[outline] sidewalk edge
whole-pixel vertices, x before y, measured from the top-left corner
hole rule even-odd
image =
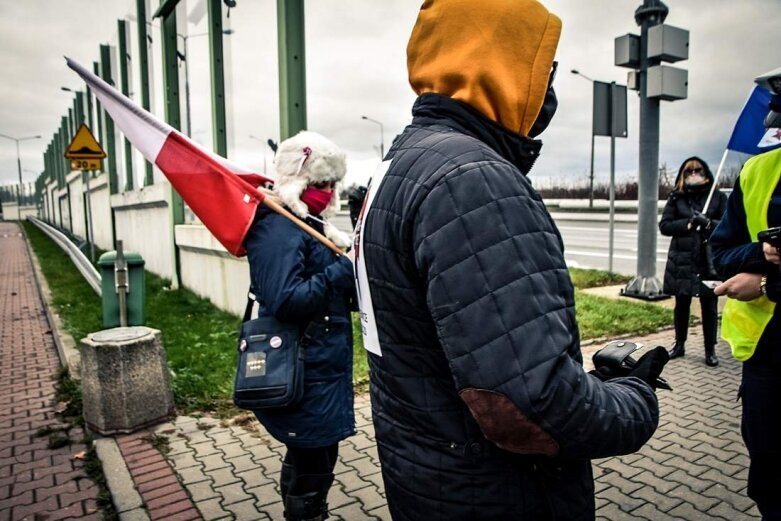
[[[39,291],[39,297],[47,319],[58,354],[62,366],[68,368],[71,377],[80,380],[80,355],[75,340],[67,333],[59,316],[52,311],[50,304],[52,297],[50,289],[41,269],[37,256],[32,248],[23,225],[19,223],[19,228],[25,239],[25,243],[33,266],[33,275]]]
[[[107,487],[111,492],[113,503],[121,519],[146,520],[150,519],[142,499],[135,487],[131,475],[117,444],[113,438],[99,438],[94,441],[95,450],[102,465]]]

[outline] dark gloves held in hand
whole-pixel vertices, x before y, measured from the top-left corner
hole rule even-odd
[[[708,217],[703,214],[699,212],[694,212],[693,216],[690,218],[689,223],[691,224],[691,228],[696,229],[708,229],[711,225],[711,221]]]
[[[636,361],[627,355],[621,360],[608,360],[596,353],[594,359],[596,367],[589,373],[604,381],[619,377],[634,376],[644,381],[654,389],[661,388],[670,389],[666,382],[660,378],[663,368],[669,360],[669,354],[663,346],[659,346],[648,351]]]
[[[354,272],[352,263],[346,256],[342,255],[330,265],[326,267],[325,272],[326,278],[331,285],[336,288],[345,289],[352,287],[354,284]]]
[[[648,383],[652,388],[656,389],[659,385],[659,378],[665,365],[669,360],[669,353],[662,345],[657,347],[645,353],[636,363],[629,374],[629,376],[634,376]]]

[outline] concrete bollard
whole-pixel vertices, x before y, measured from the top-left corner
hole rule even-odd
[[[105,435],[120,433],[128,433],[165,420],[174,414],[174,406],[168,369],[160,331],[143,326],[114,328],[93,333],[80,342],[83,407],[85,422],[90,430]]]

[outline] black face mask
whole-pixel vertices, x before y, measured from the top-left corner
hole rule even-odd
[[[557,109],[558,103],[556,95],[552,85],[555,78],[558,62],[554,61],[552,65],[548,86],[543,103],[540,111],[528,134],[529,137],[534,138],[543,132],[547,128]]]

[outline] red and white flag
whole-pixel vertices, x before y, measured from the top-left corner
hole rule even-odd
[[[91,89],[121,132],[144,156],[147,160],[157,165],[174,188],[206,227],[231,254],[241,256],[247,254],[242,243],[253,220],[258,206],[265,196],[256,187],[273,184],[271,179],[257,174],[204,149],[171,126],[161,121],[100,78],[66,56],[67,65],[80,75]]]

